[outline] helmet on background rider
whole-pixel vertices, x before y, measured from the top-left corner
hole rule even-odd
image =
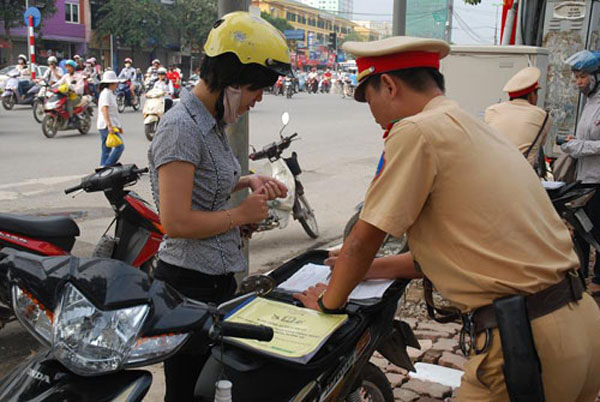
[[[48,65],[52,64],[56,65],[58,62],[56,57],[55,56],[51,56],[49,57],[48,57],[47,61]]]
[[[589,96],[596,92],[600,84],[600,51],[594,51],[584,50],[574,54],[567,59],[565,63],[571,66],[571,69],[577,76],[579,72],[578,81],[578,85],[585,85],[579,87],[580,90],[584,95]],[[585,79],[588,81],[586,86],[585,81],[579,82],[580,79]]]
[[[567,59],[565,63],[571,66],[571,70],[575,72],[579,71],[590,74],[597,72],[600,68],[600,52],[593,52],[588,50],[584,50],[574,54]]]
[[[131,58],[125,58],[124,60],[124,64],[127,64],[125,65],[129,64],[131,65],[133,63]]]
[[[73,57],[73,60],[77,61],[81,59],[81,57],[77,54],[76,53]]]
[[[22,61],[21,60],[25,63],[27,62],[27,58],[24,54],[20,54],[17,59],[18,59],[18,62]]]
[[[262,18],[254,16],[247,12],[234,12],[224,16],[215,23],[209,34],[204,47],[206,55],[211,58],[217,57],[232,52],[242,65],[256,64],[278,75],[293,75],[288,47],[285,38],[282,33]]]
[[[167,71],[167,69],[163,67],[161,67],[157,70],[157,74],[160,75],[166,75]]]
[[[77,68],[77,63],[73,60],[67,60],[65,64],[66,67],[70,67],[74,70],[73,71]]]
[[[161,64],[159,59],[154,59],[151,64],[153,65],[157,64],[159,65]]]

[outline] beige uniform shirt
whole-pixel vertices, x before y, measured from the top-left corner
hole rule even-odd
[[[540,108],[531,104],[527,100],[521,99],[515,99],[513,100],[493,105],[487,108],[484,119],[486,123],[500,132],[524,154],[525,154],[538,134],[544,122],[546,112]],[[533,167],[540,144],[544,144],[551,125],[551,119],[548,115],[548,120],[544,126],[543,131],[529,153],[527,159]]]
[[[430,101],[421,113],[396,123],[386,140],[378,174],[369,187],[361,219],[392,235],[399,236],[407,231],[412,256],[443,296],[465,311],[489,304],[496,298],[517,293],[535,293],[562,280],[566,271],[578,266],[569,232],[555,211],[545,191],[528,163],[512,144],[484,123],[477,120],[461,109],[456,102],[439,95]]]

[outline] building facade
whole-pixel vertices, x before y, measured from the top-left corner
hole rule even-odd
[[[293,27],[297,36],[292,40],[288,40],[292,53],[292,57],[299,68],[306,66],[333,66],[338,55],[334,49],[328,47],[328,39],[330,34],[335,33],[338,45],[345,36],[354,32],[362,35],[365,40],[369,40],[371,32],[350,20],[326,11],[312,7],[298,1],[288,0],[253,0],[252,5],[259,8],[261,12],[266,13],[275,18],[283,18]]]
[[[41,28],[36,36],[36,61],[44,64],[49,56],[54,55],[59,58],[69,58],[76,54],[83,54],[87,53],[86,36],[86,24],[89,24],[89,0],[55,0],[56,12],[51,16],[43,19]],[[13,55],[15,61],[18,54],[28,55],[27,38],[27,28],[23,26],[11,30],[12,48],[6,46],[0,49],[0,66],[8,63],[10,59],[9,52]]]
[[[343,18],[352,19],[353,9],[354,0],[298,0],[301,2],[309,6],[323,10],[331,12]]]

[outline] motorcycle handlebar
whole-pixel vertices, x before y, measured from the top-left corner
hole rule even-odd
[[[149,169],[147,167],[145,168],[139,169],[135,169],[134,168],[133,173],[138,174],[143,174],[148,173]]]
[[[273,337],[273,329],[270,327],[259,325],[244,324],[227,322],[222,322],[220,325],[220,334],[223,336],[239,338],[253,339],[261,341],[271,341]]]
[[[71,187],[68,188],[64,190],[65,194],[68,194],[82,189],[83,188],[81,184]]]

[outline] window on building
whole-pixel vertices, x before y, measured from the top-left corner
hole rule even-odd
[[[319,19],[317,26],[319,27],[317,28],[322,28],[323,30],[325,23],[324,25],[324,21],[320,20]]]
[[[293,15],[289,12],[286,12],[286,18],[289,22],[291,19],[291,15]]]
[[[338,25],[334,25],[334,31],[336,32],[340,32],[340,27]]]
[[[345,34],[349,31],[346,29],[347,28],[342,26],[341,31],[344,35]]]
[[[65,21],[69,23],[79,24],[80,19],[79,16],[79,4],[71,3],[65,3]]]

